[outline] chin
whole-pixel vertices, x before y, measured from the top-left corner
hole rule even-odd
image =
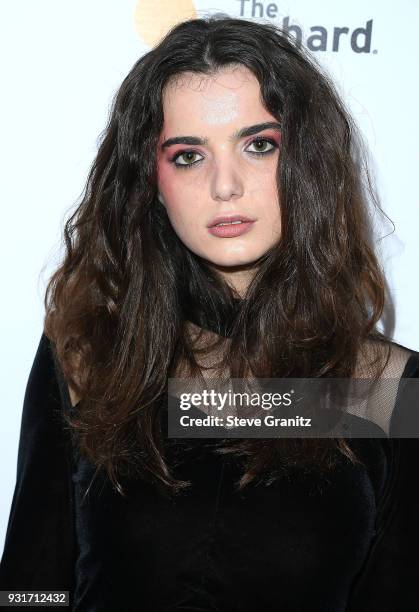
[[[208,255],[200,255],[203,257],[210,263],[214,265],[226,268],[240,266],[250,266],[261,256],[253,256],[241,257],[230,255],[232,256],[227,255],[223,257],[212,257]]]

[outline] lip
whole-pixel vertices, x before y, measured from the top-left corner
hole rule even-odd
[[[207,226],[209,228],[213,227],[219,223],[226,223],[236,221],[240,221],[244,223],[250,223],[256,220],[240,214],[234,214],[232,215],[227,215],[215,217]]]
[[[255,222],[253,221],[247,222],[243,221],[239,223],[234,223],[229,225],[213,226],[208,228],[209,233],[210,233],[214,236],[221,238],[234,238],[242,235],[250,231],[253,226]]]

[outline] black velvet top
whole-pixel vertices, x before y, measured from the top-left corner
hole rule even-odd
[[[94,467],[74,453],[60,415],[71,408],[67,387],[54,360],[49,339],[42,335],[29,377],[23,407],[16,483],[0,570],[0,590],[70,590],[71,609],[80,612],[158,612],[163,611],[216,612],[407,612],[419,609],[419,438],[367,438],[347,440],[366,463],[366,467],[344,462],[324,478],[301,474],[293,478],[280,478],[268,486],[251,484],[238,493],[233,485],[241,473],[231,457],[214,453],[207,439],[195,439],[177,472],[178,477],[193,481],[193,487],[176,498],[165,498],[148,483],[139,479],[127,500],[115,491],[103,476],[92,481]],[[411,352],[403,369],[402,377],[419,377],[419,353]],[[410,410],[419,411],[419,401]]]

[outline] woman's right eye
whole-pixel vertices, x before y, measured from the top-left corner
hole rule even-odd
[[[199,154],[193,151],[184,151],[175,155],[171,160],[176,167],[184,169],[189,168],[193,166],[204,158],[201,155],[201,159],[194,159]],[[182,160],[187,163],[182,163],[177,160]]]

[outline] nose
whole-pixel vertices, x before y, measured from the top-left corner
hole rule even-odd
[[[233,198],[240,198],[243,194],[243,181],[237,169],[232,162],[223,161],[214,168],[211,184],[211,195],[214,200],[218,200],[227,201]]]

